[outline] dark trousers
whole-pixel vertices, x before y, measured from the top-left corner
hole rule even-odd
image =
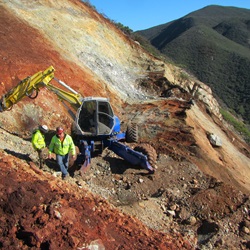
[[[37,150],[39,161],[39,167],[42,168],[43,168],[44,162],[44,156],[42,150]]]

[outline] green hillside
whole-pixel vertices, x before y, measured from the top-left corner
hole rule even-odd
[[[215,94],[226,106],[244,119],[248,123],[250,123],[250,10],[233,7],[225,7],[212,5],[191,13],[177,20],[141,31],[135,32],[149,40],[152,45],[165,55],[176,63],[185,67],[191,72],[200,80],[210,86]]]

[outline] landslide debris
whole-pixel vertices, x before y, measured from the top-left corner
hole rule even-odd
[[[102,154],[93,158],[91,162],[91,168],[82,176],[73,164],[70,169],[71,178],[66,182],[61,180],[60,173],[55,161],[46,159],[46,167],[42,170],[38,169],[37,156],[33,150],[28,136],[11,134],[6,130],[1,129],[0,144],[2,148],[0,156],[1,175],[0,190],[2,199],[0,204],[2,237],[0,243],[5,249],[19,248],[24,249],[73,249],[95,245],[102,246],[106,249],[237,249],[248,249],[250,242],[249,234],[250,206],[248,194],[231,185],[201,171],[199,167],[190,160],[199,153],[200,149],[192,133],[192,129],[185,122],[186,112],[193,108],[182,101],[165,100],[167,106],[172,108],[159,110],[158,105],[153,104],[141,104],[147,112],[140,113],[137,104],[124,108],[137,110],[133,115],[135,121],[145,124],[146,116],[149,121],[147,131],[141,125],[139,144],[148,142],[157,148],[157,168],[154,174],[150,174],[144,169],[132,166],[109,150],[105,149]],[[175,127],[163,136],[167,144],[158,143],[162,135],[162,119],[163,115],[172,117]],[[157,109],[159,113],[156,117],[149,118],[147,113],[156,114]],[[130,147],[136,147],[137,143],[130,143]],[[157,140],[152,139],[160,135]]]
[[[26,157],[22,160],[20,156],[6,149],[0,151],[0,164],[1,168],[0,179],[0,191],[1,195],[0,206],[0,213],[1,217],[0,224],[0,247],[4,249],[90,249],[89,246],[98,247],[94,249],[173,249],[178,248],[187,249],[191,249],[190,244],[182,240],[180,235],[170,236],[159,231],[153,230],[143,224],[136,218],[121,212],[113,206],[108,203],[103,197],[91,194],[86,184],[82,180],[81,185],[74,183],[74,181],[66,182],[48,173],[37,168],[37,166]]]

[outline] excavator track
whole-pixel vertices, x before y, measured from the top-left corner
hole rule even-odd
[[[129,123],[127,127],[126,137],[126,141],[130,143],[131,142],[138,142],[138,127],[136,123]]]
[[[134,147],[134,150],[138,152],[140,152],[145,155],[147,156],[149,164],[155,169],[156,169],[157,155],[157,153],[153,146],[149,145],[151,144],[144,143]]]

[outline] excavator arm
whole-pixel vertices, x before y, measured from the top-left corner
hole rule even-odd
[[[78,109],[81,106],[83,97],[74,90],[69,87],[68,85],[54,77],[55,70],[52,65],[44,71],[37,72],[37,73],[24,79],[18,83],[18,85],[13,88],[4,95],[2,97],[0,100],[0,112],[11,109],[13,105],[17,103],[21,100],[26,97],[33,99],[37,97],[38,93],[41,88],[45,87],[56,94],[59,98],[59,99],[67,101],[74,109]],[[53,79],[66,88],[71,92],[65,91],[57,87],[52,85],[51,82]]]

